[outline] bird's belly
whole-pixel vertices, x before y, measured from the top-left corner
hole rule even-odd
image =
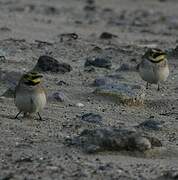
[[[156,67],[144,68],[141,67],[139,70],[139,73],[143,80],[147,81],[149,83],[157,84],[159,82],[165,81],[167,78],[169,74],[169,69],[167,65],[166,67],[162,67],[160,68]]]
[[[157,70],[157,74],[156,75],[160,82],[162,82],[166,80],[169,75],[169,69],[167,65],[166,67],[162,68],[158,71]]]
[[[44,107],[46,103],[46,98],[45,93],[41,93],[39,94],[31,95],[27,94],[22,96],[19,94],[16,95],[15,102],[16,105],[20,111],[25,112],[33,113],[41,111]]]

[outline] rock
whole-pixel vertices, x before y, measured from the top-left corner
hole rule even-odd
[[[127,105],[142,105],[144,102],[145,94],[145,90],[142,86],[138,85],[134,85],[125,83],[112,83],[97,87],[94,92],[96,95],[100,95],[105,97],[109,97],[113,98],[114,101]]]
[[[86,67],[89,66],[93,66],[101,68],[105,68],[110,69],[112,65],[112,64],[110,60],[105,58],[87,58],[87,59],[84,66]]]
[[[166,49],[166,53],[169,55],[167,56],[177,57],[178,55],[178,46],[176,46],[173,50],[172,48],[167,50]]]
[[[1,96],[3,97],[10,98],[14,98],[15,92],[15,88],[11,87],[12,88],[8,88]]]
[[[14,71],[5,71],[1,69],[0,70],[0,80],[11,86],[11,87],[15,87],[20,79],[22,75],[22,72]]]
[[[84,107],[84,104],[80,103],[77,103],[76,106],[82,108],[80,107]]]
[[[57,85],[61,86],[64,85],[70,85],[68,83],[62,80],[61,80],[57,82]]]
[[[59,91],[60,92],[55,92],[48,98],[55,101],[63,102],[69,99],[65,96],[65,94],[64,93]]]
[[[107,32],[103,32],[100,36],[100,39],[110,39],[118,37],[118,36]]]
[[[111,79],[112,80],[124,80],[125,81],[124,75],[123,77],[121,74],[110,74],[105,77],[107,77]]]
[[[130,64],[126,63],[123,63],[116,71],[116,72],[121,71],[136,71],[136,66],[134,66]]]
[[[79,136],[75,137],[70,141],[67,142],[71,145],[75,145],[81,147],[85,152],[90,153],[94,153],[104,151],[137,151],[144,152],[150,150],[151,148],[158,147],[162,146],[160,141],[157,138],[142,134],[135,131],[125,129],[107,128],[97,128],[99,129],[89,130],[87,129],[83,130]],[[155,143],[153,142],[158,142],[160,143]]]
[[[82,121],[85,121],[91,123],[95,123],[100,124],[102,121],[103,120],[101,115],[92,113],[86,113],[88,114],[84,114],[81,118]]]
[[[91,66],[86,66],[88,67],[85,67],[84,71],[90,73],[95,72],[95,68]]]
[[[153,180],[177,180],[178,178],[178,170],[167,170],[169,171],[165,171],[162,173],[164,174],[159,177]]]
[[[54,6],[48,6],[44,8],[44,13],[47,15],[51,15],[58,14],[61,12]]]
[[[86,3],[89,4],[94,4],[96,2],[93,0],[87,0]]]
[[[40,58],[39,58],[37,63],[34,69],[35,70],[45,72],[63,73],[63,74],[67,72],[69,72],[73,69],[72,68],[69,64],[61,62],[57,62],[59,61],[55,59],[54,58],[49,56],[43,55],[44,56],[40,56]]]
[[[19,157],[17,157],[17,160],[16,158],[15,163],[29,162],[33,162],[33,160],[31,156],[27,155],[22,155]]]
[[[160,122],[152,119],[148,119],[150,120],[147,120],[139,124],[137,127],[139,127],[151,130],[161,130],[163,127],[165,123],[166,122],[162,121]]]
[[[104,77],[99,77],[95,79],[92,85],[98,87],[98,86],[102,86],[107,84],[108,79]]]
[[[73,33],[64,33],[57,36],[60,38],[60,42],[69,41],[73,40],[77,40],[79,36],[77,35],[79,34]]]

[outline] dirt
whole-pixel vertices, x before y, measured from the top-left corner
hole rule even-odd
[[[14,104],[13,98],[1,97],[0,102],[0,180],[15,179],[22,180],[42,179],[46,180],[53,179],[103,179],[110,180],[119,179],[123,180],[136,179],[141,180],[176,179],[176,173],[171,174],[172,170],[178,173],[178,110],[178,85],[178,65],[177,56],[169,57],[170,75],[167,81],[161,85],[161,90],[157,92],[157,87],[153,85],[146,92],[146,99],[143,106],[128,106],[116,103],[110,99],[92,94],[95,88],[91,85],[97,77],[116,74],[116,70],[124,63],[128,63],[134,66],[139,62],[147,47],[158,47],[166,51],[176,48],[178,38],[178,2],[174,0],[97,0],[42,0],[0,0],[0,57],[0,77],[2,71],[6,73],[13,72],[23,73],[33,68],[41,55],[49,55],[72,66],[72,72],[63,73],[44,73],[44,85],[49,95],[59,91],[67,97],[63,102],[49,100],[47,105],[41,114],[45,121],[38,121],[36,114],[31,118],[20,117],[20,121],[14,118],[18,111]],[[131,128],[151,118],[157,121],[164,121],[167,125],[160,130],[146,130],[152,135],[156,136],[163,144],[163,149],[156,154],[145,156],[139,153],[111,151],[93,154],[88,154],[73,146],[68,146],[65,142],[66,138],[70,138],[79,134],[85,129],[92,129],[100,127],[120,127]],[[113,66],[109,69],[97,68],[86,72],[84,65],[88,57],[100,55],[110,57]],[[136,71],[123,71],[118,73],[123,77],[122,81],[131,82],[137,85],[146,85]],[[81,116],[87,113],[95,113],[102,116],[102,124],[85,122],[81,120]],[[14,75],[10,79],[1,77],[0,94],[2,94],[7,90]],[[100,35],[105,31],[114,35],[105,37]],[[66,33],[74,33],[78,36],[73,36]]]

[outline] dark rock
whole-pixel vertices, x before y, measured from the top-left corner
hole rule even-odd
[[[106,76],[112,80],[125,80],[125,78],[120,74],[110,74]]]
[[[86,5],[84,8],[85,11],[95,11],[96,10],[96,6],[92,4],[90,5]]]
[[[178,170],[169,170],[162,173],[164,174],[159,177],[153,180],[178,180]]]
[[[61,86],[64,85],[69,85],[69,84],[62,80],[61,80],[57,82],[57,85]]]
[[[3,97],[10,98],[14,98],[15,92],[15,88],[11,87],[12,88],[8,88],[1,96]]]
[[[60,37],[60,42],[66,41],[77,40],[78,38],[78,34],[74,33],[65,33],[61,34],[57,37]]]
[[[11,29],[5,26],[4,26],[0,28],[0,31],[6,32],[10,32],[11,30]]]
[[[85,121],[91,123],[95,123],[100,124],[102,121],[103,120],[101,115],[92,113],[86,113],[88,114],[84,114],[81,118],[82,121]]]
[[[58,14],[60,13],[58,9],[56,7],[52,6],[46,6],[44,9],[44,13],[47,15],[51,15]]]
[[[63,101],[67,100],[67,98],[63,92],[55,92],[54,94],[53,92],[51,99],[54,100],[61,102],[65,102]]]
[[[72,68],[69,64],[61,62],[59,62],[55,59],[52,57],[44,55],[45,56],[40,56],[40,58],[39,58],[37,63],[34,69],[38,71],[49,72],[60,73],[64,73],[69,72],[73,69]]]
[[[17,163],[26,162],[33,162],[33,160],[31,156],[26,155],[22,155],[14,161]]]
[[[110,69],[112,65],[112,64],[110,60],[105,58],[87,58],[87,59],[84,66],[86,67],[89,66],[93,66],[101,68],[105,68]]]
[[[119,71],[136,71],[136,66],[130,65],[132,64],[125,63],[121,65],[116,71],[116,72]]]
[[[99,53],[101,53],[102,52],[102,48],[101,48],[98,46],[94,46],[92,50],[93,51]]]
[[[100,78],[96,78],[93,83],[92,85],[98,87],[98,86],[102,86],[107,84],[108,79],[104,77],[98,77]]]
[[[0,176],[0,180],[10,180],[14,178],[14,174],[11,172],[6,172],[5,174],[1,175]]]
[[[80,135],[74,138],[70,141],[70,145],[75,145],[81,147],[85,152],[90,153],[94,153],[104,151],[139,151],[144,152],[154,147],[160,147],[161,143],[157,138],[142,134],[135,131],[125,129],[107,128],[102,128],[98,129],[90,130],[87,129],[83,130]],[[152,142],[157,142],[157,145],[156,143]]]
[[[144,102],[145,94],[145,90],[142,86],[133,84],[122,83],[116,84],[118,83],[111,83],[101,86],[97,87],[94,92],[95,94],[100,95],[106,97],[110,97],[116,102],[118,102],[127,105],[142,105]]]
[[[89,67],[85,67],[84,71],[90,73],[95,72],[95,68],[91,66],[87,66]]]
[[[161,130],[163,127],[165,122],[161,121],[161,122],[151,119],[149,120],[147,120],[139,124],[137,127],[140,127],[151,130]]]
[[[96,3],[95,2],[94,0],[87,0],[86,3],[91,5],[92,4]]]
[[[103,32],[100,36],[100,39],[110,39],[118,37],[118,36],[107,32]]]
[[[3,82],[9,85],[10,87],[15,88],[15,87],[20,79],[22,75],[22,72],[14,71],[8,71],[0,69],[0,78],[1,82]]]

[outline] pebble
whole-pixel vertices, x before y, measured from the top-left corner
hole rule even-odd
[[[112,65],[112,64],[110,59],[97,57],[95,58],[96,57],[92,58],[87,58],[87,59],[84,66],[86,67],[89,66],[95,66],[96,67],[110,69]]]
[[[121,71],[136,71],[136,66],[130,65],[132,64],[124,63],[122,64],[121,65],[116,71],[116,72]]]
[[[163,127],[165,123],[166,122],[160,121],[162,122],[158,121],[157,121],[153,119],[148,119],[150,120],[147,120],[139,124],[137,127],[140,127],[151,130],[156,130],[154,131],[158,130],[161,130]]]
[[[84,107],[84,104],[80,103],[76,103],[76,106],[81,108]]]
[[[51,99],[61,102],[67,101],[66,100],[67,98],[64,93],[59,91],[60,92],[54,92],[52,95]]]
[[[119,36],[106,32],[104,32],[100,35],[100,39],[108,39],[117,38]]]
[[[104,77],[99,77],[95,79],[92,85],[96,87],[102,86],[107,84],[108,79]]]
[[[82,121],[85,121],[91,123],[95,123],[100,124],[102,121],[103,120],[101,115],[92,113],[86,113],[88,114],[84,114],[81,118]]]

